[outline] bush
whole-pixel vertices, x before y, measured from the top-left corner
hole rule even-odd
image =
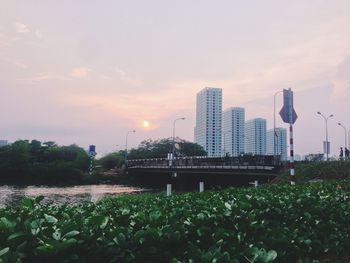
[[[48,206],[40,205],[41,197],[34,200],[26,198],[18,208],[0,209],[0,256],[4,262],[96,262],[102,260],[106,262],[271,262],[340,262],[347,257],[350,246],[350,181],[336,181],[327,183],[295,186],[282,185],[254,188],[232,188],[225,190],[183,194],[167,197],[162,194],[147,194],[106,199],[96,203],[86,203],[76,206]]]

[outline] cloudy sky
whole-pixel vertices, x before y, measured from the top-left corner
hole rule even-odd
[[[325,121],[315,112],[320,111],[326,115],[335,114],[329,122],[329,131],[332,153],[337,155],[339,146],[344,145],[344,130],[336,123],[341,122],[350,129],[350,0],[344,0],[285,0],[244,1],[232,0],[172,0],[125,1],[67,0],[56,1],[44,0],[0,0],[0,84],[1,104],[0,139],[14,140],[25,139],[53,140],[60,144],[76,143],[84,147],[95,143],[100,154],[124,148],[126,131],[134,129],[138,132],[129,136],[130,146],[135,146],[144,139],[170,137],[172,133],[172,123],[175,118],[186,117],[185,121],[177,122],[176,133],[183,138],[193,141],[193,127],[195,123],[195,94],[205,86],[223,88],[223,108],[234,106],[245,107],[247,118],[262,117],[267,119],[269,128],[273,127],[273,93],[290,86],[294,92],[295,108],[299,116],[295,126],[295,151],[300,154],[321,152],[325,131]],[[282,98],[279,94],[277,99],[278,111],[281,107]],[[278,117],[277,125],[286,127]],[[149,121],[149,127],[143,127],[143,121]]]

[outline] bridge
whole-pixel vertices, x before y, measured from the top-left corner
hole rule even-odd
[[[222,184],[234,182],[244,184],[253,180],[258,180],[264,182],[271,180],[276,177],[281,167],[280,157],[271,155],[243,155],[236,157],[177,157],[173,159],[164,158],[138,159],[128,160],[126,170],[130,175],[145,181],[150,180],[164,183],[170,180],[183,181],[188,182],[202,180],[216,184]]]

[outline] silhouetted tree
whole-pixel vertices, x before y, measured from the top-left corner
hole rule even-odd
[[[172,152],[173,143],[172,138],[167,138],[163,139],[159,139],[154,141],[150,139],[142,141],[138,147],[130,150],[128,154],[128,159],[134,159],[157,158],[166,158],[168,153]],[[176,138],[175,143],[176,147],[175,148],[175,156],[206,156],[207,154],[203,147],[195,143],[191,142],[178,138]]]

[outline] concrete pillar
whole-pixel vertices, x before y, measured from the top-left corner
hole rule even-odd
[[[204,190],[204,182],[199,182],[199,192],[203,192]]]
[[[171,195],[172,187],[172,185],[171,184],[167,184],[166,191],[166,195],[169,196]]]

